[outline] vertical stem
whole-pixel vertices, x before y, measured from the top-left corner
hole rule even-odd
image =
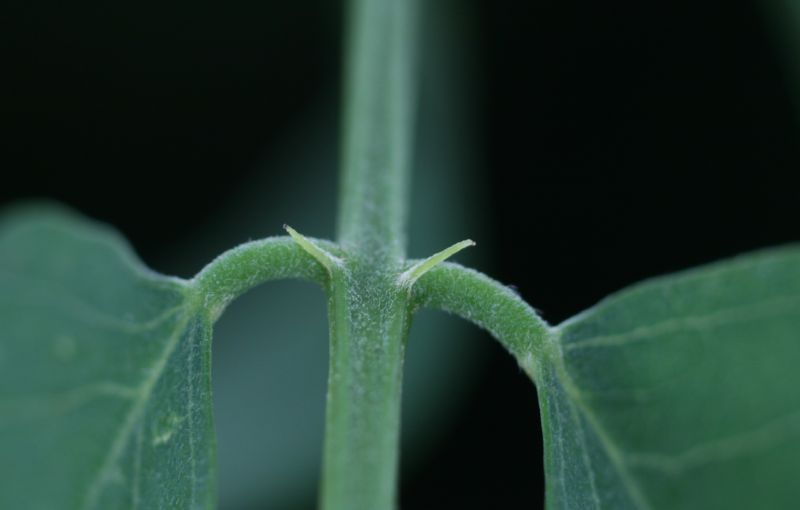
[[[396,274],[380,274],[355,265],[334,274],[329,291],[330,356],[321,496],[321,509],[326,510],[391,510],[395,506],[399,440],[402,373],[405,344],[410,318],[408,294],[396,285]]]
[[[351,0],[350,5],[344,95],[345,108],[339,224],[339,240],[344,251],[343,263],[332,268],[328,288],[330,331],[330,356],[321,495],[322,510],[391,510],[395,507],[403,357],[410,316],[409,291],[397,283],[405,251],[405,220],[414,100],[414,0]]]
[[[344,246],[383,260],[398,260],[404,255],[407,192],[415,98],[415,0],[350,0],[344,92],[344,104],[340,194],[339,240]]]

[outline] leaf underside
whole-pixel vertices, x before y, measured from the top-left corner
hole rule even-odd
[[[0,508],[54,509],[179,508],[209,508],[214,506],[214,439],[210,394],[210,323],[206,313],[193,304],[185,282],[148,272],[115,233],[50,208],[34,208],[9,215],[0,226],[0,465]]]
[[[800,467],[800,248],[788,247],[748,255],[687,272],[644,282],[609,298],[552,331],[560,352],[542,373],[539,390],[545,439],[547,500],[549,509],[706,509],[797,508],[800,490],[796,480]]]

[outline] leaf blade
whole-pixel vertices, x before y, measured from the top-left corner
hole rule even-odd
[[[213,468],[214,444],[209,381],[210,319],[192,300],[187,284],[177,279],[160,276],[145,269],[118,236],[58,210],[33,208],[13,214],[0,226],[0,274],[4,306],[0,307],[2,366],[0,377],[0,409],[5,408],[0,421],[0,441],[5,453],[0,460],[0,506],[12,508],[147,508],[154,507],[209,508],[215,500]]]
[[[546,441],[553,452],[547,460],[549,508],[792,508],[797,493],[790,474],[800,469],[800,396],[793,389],[800,381],[796,367],[800,359],[800,249],[787,247],[741,257],[674,276],[651,280],[604,300],[594,308],[556,328],[562,354],[554,366],[552,378],[541,398]],[[595,476],[594,505],[557,495],[562,484],[578,481],[584,471]],[[565,452],[577,463],[581,449],[589,458],[589,466],[565,476],[557,458]],[[588,430],[590,438],[584,448],[563,449],[567,430]],[[556,408],[574,407],[577,416],[568,417]],[[574,483],[584,497],[587,484]]]

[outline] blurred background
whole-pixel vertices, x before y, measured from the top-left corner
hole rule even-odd
[[[512,285],[552,323],[558,323],[633,281],[800,238],[800,9],[793,0],[705,2],[473,1],[423,2],[421,94],[410,223],[410,256],[422,257],[468,236],[479,243],[457,259]],[[0,5],[0,206],[28,199],[55,199],[121,230],[149,267],[189,278],[218,253],[243,241],[278,234],[284,221],[308,235],[333,238],[337,188],[343,4],[329,1],[275,2],[25,2],[10,0]],[[409,341],[403,424],[401,508],[541,508],[543,500],[541,435],[535,389],[507,355],[485,334],[451,317],[424,311],[415,320]],[[214,349],[214,386],[219,445],[221,509],[314,509],[321,448],[327,359],[325,305],[321,293],[311,285],[284,281],[255,290],[235,303],[217,324]]]

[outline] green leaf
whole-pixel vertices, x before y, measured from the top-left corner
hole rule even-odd
[[[46,208],[33,208],[8,215],[0,228],[0,476],[0,508],[54,509],[167,508],[212,508],[215,503],[215,452],[210,393],[210,319],[183,281],[148,272],[117,235],[65,212]]]
[[[708,509],[797,508],[799,491],[796,479],[800,466],[800,250],[791,247],[756,253],[677,275],[648,281],[611,297],[554,330],[555,352],[552,363],[543,363],[538,382],[546,447],[546,481],[548,509]]]

